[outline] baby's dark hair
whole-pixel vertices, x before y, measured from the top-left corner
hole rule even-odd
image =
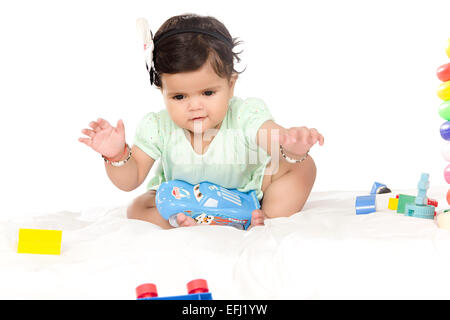
[[[242,42],[232,37],[224,24],[215,18],[210,16],[202,16],[194,14],[184,14],[169,18],[159,29],[154,36],[155,43],[154,56],[154,83],[156,87],[162,88],[161,75],[165,73],[170,74],[193,71],[197,70],[209,59],[214,70],[218,76],[230,80],[233,73],[240,74],[234,67],[234,61],[240,62],[239,54],[243,51],[237,53],[233,52],[234,48]],[[226,42],[209,35],[201,33],[183,33],[177,34],[164,38],[158,41],[162,34],[172,30],[188,29],[191,28],[201,29],[207,32],[217,33],[226,38]]]

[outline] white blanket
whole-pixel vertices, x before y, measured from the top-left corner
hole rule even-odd
[[[153,283],[157,285],[159,296],[186,295],[186,282],[198,278],[206,279],[214,299],[450,299],[450,278],[447,273],[450,268],[450,231],[439,229],[435,221],[403,216],[387,209],[364,215],[355,215],[355,197],[369,192],[313,192],[303,211],[290,217],[267,220],[265,227],[256,227],[248,231],[240,231],[231,227],[203,226],[165,230],[146,222],[126,219],[126,206],[113,208],[91,208],[81,213],[63,212],[18,219],[0,220],[0,299],[135,299],[135,287],[143,283]],[[62,255],[16,254],[18,228],[34,228],[63,230]],[[428,196],[439,201],[439,208],[446,207],[445,195],[447,190],[440,187],[429,190]],[[396,193],[416,194],[415,190],[392,191]]]

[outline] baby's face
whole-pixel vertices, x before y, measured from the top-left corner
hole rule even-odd
[[[232,77],[230,81],[220,77],[214,72],[210,62],[206,62],[201,68],[195,71],[172,74],[163,74],[161,78],[162,86],[162,93],[164,98],[165,104],[172,119],[179,127],[186,129],[192,132],[204,132],[209,129],[218,128],[227,113],[229,100],[233,97],[236,77]]]

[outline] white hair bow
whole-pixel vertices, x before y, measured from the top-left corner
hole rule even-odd
[[[153,35],[149,27],[149,25],[146,19],[144,18],[140,18],[136,20],[136,26],[138,35],[142,38],[144,49],[144,57],[147,67],[147,71],[148,69],[149,73],[152,68],[154,69],[153,58],[154,43],[153,42]]]

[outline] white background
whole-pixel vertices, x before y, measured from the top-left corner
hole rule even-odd
[[[435,92],[440,83],[435,74],[437,67],[449,61],[445,49],[450,33],[450,0],[411,1],[217,1],[147,1],[1,1],[0,6],[0,67],[1,145],[0,149],[1,215],[31,214],[66,210],[79,211],[90,207],[123,205],[145,191],[145,183],[130,194],[119,190],[108,180],[101,157],[77,140],[90,121],[102,117],[115,124],[119,118],[124,120],[128,143],[132,142],[137,123],[145,113],[165,108],[160,92],[149,86],[149,79],[144,66],[142,49],[136,35],[135,20],[139,17],[147,18],[154,33],[169,16],[190,12],[214,16],[225,23],[232,35],[244,41],[241,68],[247,68],[240,78],[235,93],[242,98],[253,96],[265,99],[278,123],[286,127],[303,125],[318,128],[325,137],[325,145],[310,151],[319,169],[314,191],[343,190],[369,191],[374,181],[382,182],[395,189],[415,189],[421,172],[429,172],[431,186],[446,185],[443,174],[446,163],[440,153],[443,142],[438,129],[444,121],[438,115],[439,99]]]

